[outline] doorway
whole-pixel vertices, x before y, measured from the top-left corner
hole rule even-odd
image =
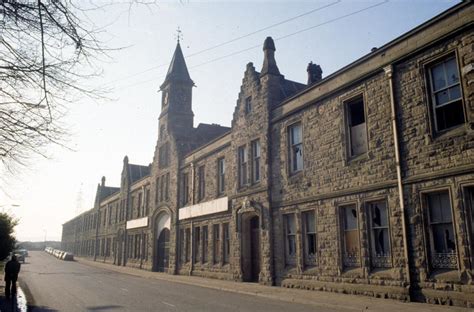
[[[242,219],[242,266],[243,280],[246,282],[259,282],[260,266],[260,227],[259,225],[260,221],[258,216],[253,215],[246,218],[244,216]]]
[[[165,228],[161,231],[161,232],[158,239],[157,240],[156,244],[157,256],[157,264],[156,271],[161,272],[166,272],[164,271],[168,268],[169,258],[169,245],[170,233],[169,229]]]

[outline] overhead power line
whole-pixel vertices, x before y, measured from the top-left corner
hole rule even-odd
[[[375,4],[347,14],[340,16],[310,27],[302,29],[298,31],[273,39],[276,41],[281,40],[322,26],[338,21],[345,18],[359,14],[363,12],[385,4],[389,2],[389,0],[385,0]],[[240,50],[209,60],[199,64],[189,67],[190,69],[199,67],[233,56],[261,47],[261,44],[259,44]],[[157,77],[143,81],[124,86],[120,88],[127,88],[146,83],[153,81],[164,76],[163,74]]]
[[[210,51],[229,44],[253,35],[264,31],[277,26],[284,24],[297,19],[311,14],[337,4],[341,2],[341,0],[336,1],[328,4],[311,10],[298,15],[276,23],[254,31],[215,45],[193,53],[187,56],[186,59],[202,54],[202,53]],[[124,80],[146,73],[155,69],[169,65],[170,62],[157,65],[136,73],[120,78],[107,82],[103,85],[108,85],[115,82]]]

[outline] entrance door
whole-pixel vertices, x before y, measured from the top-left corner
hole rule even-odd
[[[259,278],[260,268],[260,240],[259,217],[255,215],[246,216],[242,216],[242,273],[243,281],[248,282],[258,282]]]
[[[169,256],[169,243],[170,233],[169,229],[165,228],[161,231],[161,232],[157,241],[157,271],[162,272],[163,272],[168,268]]]
[[[260,250],[259,227],[259,217],[255,215],[250,221],[250,240],[251,244],[250,248],[251,254],[251,282],[258,282],[259,278],[260,268]]]

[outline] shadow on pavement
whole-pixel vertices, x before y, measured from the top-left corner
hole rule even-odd
[[[102,311],[106,310],[113,309],[121,308],[123,306],[117,305],[105,305],[101,306],[98,306],[86,307],[87,311]]]
[[[48,307],[42,306],[29,306],[28,309],[29,312],[52,312],[57,311],[59,310],[52,309]]]

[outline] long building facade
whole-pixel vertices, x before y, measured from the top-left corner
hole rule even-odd
[[[194,126],[192,106],[192,82],[178,41],[166,78],[160,87],[162,96],[158,138],[152,164],[145,166],[131,164],[125,156],[119,188],[106,186],[104,177],[98,186],[94,207],[63,224],[62,248],[77,255],[113,264],[175,274],[191,275],[290,287],[474,307],[474,6],[468,1],[459,4],[323,79],[320,66],[309,63],[307,84],[286,80],[277,66],[274,41],[268,36],[263,45],[264,59],[260,72],[250,63],[246,66],[230,129],[211,123]]]

